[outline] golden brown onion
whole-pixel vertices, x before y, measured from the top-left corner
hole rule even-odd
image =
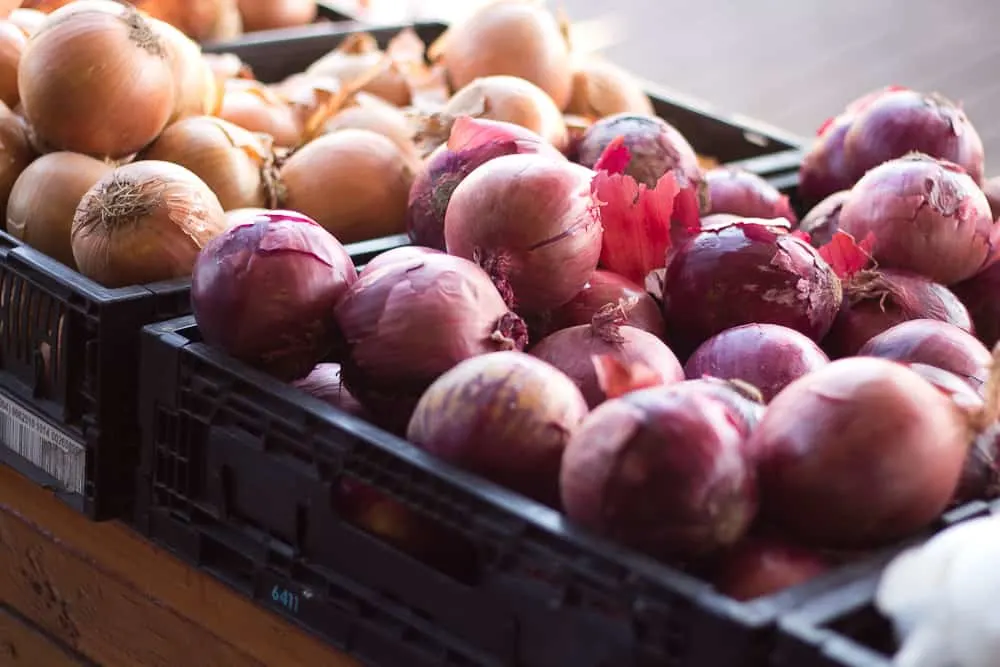
[[[174,80],[175,99],[173,111],[169,123],[188,117],[217,113],[221,107],[222,99],[222,90],[210,65],[202,56],[200,47],[177,28],[165,22],[150,18],[151,25],[160,38],[168,53]]]
[[[0,100],[12,109],[17,106],[20,100],[18,89],[17,74],[20,58],[28,43],[28,33],[10,20],[0,21]]]
[[[238,6],[246,32],[294,27],[308,24],[314,21],[317,15],[317,5],[315,0],[238,0]]]
[[[75,211],[85,193],[114,169],[111,165],[91,157],[71,152],[56,152],[40,157],[27,167],[14,184],[7,206],[6,219],[7,231],[13,236],[71,268],[76,268],[71,243],[71,229]]]
[[[566,109],[567,113],[597,119],[620,113],[631,113],[655,116],[652,104],[638,80],[625,70],[609,62],[593,57],[578,57],[574,62],[572,97]]]
[[[237,55],[230,53],[202,53],[202,57],[210,67],[220,85],[225,83],[228,79],[255,79],[252,68],[241,60]]]
[[[154,18],[171,24],[193,39],[199,42],[232,39],[242,33],[242,23],[236,0],[132,0],[136,6]]]
[[[218,115],[222,118],[249,131],[270,134],[278,147],[293,147],[302,142],[302,126],[293,109],[278,96],[264,85],[254,81],[238,79],[231,79],[225,83],[225,91],[221,110]]]
[[[408,106],[412,98],[410,85],[403,68],[388,58],[384,52],[380,51],[374,38],[367,34],[355,34],[347,38],[338,48],[324,56],[308,68],[306,73],[310,75],[320,75],[337,79],[344,87],[349,87],[356,81],[372,75],[373,70],[379,68],[378,74],[371,78],[363,87],[363,91],[380,97],[397,106]]]
[[[4,216],[0,219],[5,219],[5,211],[8,198],[16,181],[22,173],[36,157],[36,153],[32,146],[23,120],[12,112],[5,106],[0,103],[0,215]]]
[[[417,150],[412,138],[413,130],[407,117],[404,112],[376,96],[364,93],[358,93],[351,98],[347,105],[326,122],[323,127],[324,132],[329,133],[349,129],[361,129],[370,130],[389,138],[406,154],[417,158]]]
[[[189,276],[199,252],[206,243],[226,229],[226,218],[218,199],[201,179],[181,166],[159,161],[139,161],[115,169],[92,187],[83,197],[74,216],[71,237],[74,257],[81,273],[104,286],[111,288],[175,279]]]

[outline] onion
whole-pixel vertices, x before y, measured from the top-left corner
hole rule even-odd
[[[927,95],[912,90],[897,90],[880,96],[858,114],[844,138],[844,163],[847,174],[854,180],[860,179],[866,172],[885,162],[902,157],[912,152],[918,152],[954,163],[962,167],[977,184],[983,179],[984,155],[983,144],[977,132],[959,106],[937,94]]]
[[[452,27],[431,50],[431,58],[437,58],[446,67],[453,89],[460,89],[481,78],[499,75],[517,76],[536,85],[563,110],[569,102],[573,84],[573,76],[569,46],[555,17],[540,4],[530,0],[504,0],[483,6],[466,20]]]
[[[871,356],[909,363],[925,364],[946,370],[966,380],[977,389],[981,388],[987,381],[992,361],[991,353],[971,334],[949,323],[924,319],[916,319],[896,325],[869,340],[857,353],[861,356]]]
[[[599,355],[613,355],[623,364],[642,364],[659,376],[657,384],[670,384],[684,379],[684,372],[677,359],[667,346],[652,334],[625,324],[628,314],[639,300],[635,299],[606,305],[593,318],[591,323],[560,330],[544,338],[530,350],[532,355],[547,362],[567,375],[580,389],[590,409],[607,400],[591,357]]]
[[[994,177],[983,182],[982,187],[984,193],[990,206],[991,212],[994,219],[1000,218],[1000,177]]]
[[[238,7],[242,18],[243,26],[246,31],[258,31],[301,26],[313,22],[317,16],[317,3],[313,0],[238,0]]]
[[[106,287],[112,288],[175,279],[189,276],[201,249],[224,230],[226,226],[224,212],[217,198],[203,181],[183,167],[161,161],[138,161],[114,169],[94,185],[82,198],[74,216],[71,237],[74,258],[81,273]]]
[[[375,271],[381,267],[399,261],[405,262],[422,257],[427,254],[441,254],[441,251],[435,249],[418,246],[401,246],[382,253],[374,258],[366,265],[360,273],[358,277],[363,277]]]
[[[75,212],[83,196],[99,181],[114,169],[111,165],[91,157],[69,152],[58,152],[45,155],[32,162],[17,179],[11,191],[6,210],[6,229],[13,236],[58,261],[75,270],[76,266],[71,243],[71,230]]]
[[[32,162],[36,155],[23,121],[5,106],[0,103],[0,212],[6,219],[6,211],[8,199],[17,179]]]
[[[568,141],[567,146],[563,152],[566,157],[575,162],[579,162],[579,148],[585,136],[587,131],[593,124],[594,120],[589,118],[569,114],[565,114],[564,119],[567,129]]]
[[[633,392],[602,404],[587,417],[571,439],[565,451],[560,478],[562,503],[568,518],[604,536],[659,558],[703,556],[738,542],[745,535],[756,512],[756,488],[753,469],[742,454],[743,435],[731,420],[727,405],[703,393],[686,391],[682,384]]]
[[[897,363],[875,358],[852,358],[833,362],[795,381],[773,400],[747,446],[758,453],[764,518],[807,544],[830,548],[865,547],[888,543],[913,534],[929,525],[946,508],[957,485],[973,430],[967,417],[950,398],[909,369]]]
[[[262,84],[251,80],[231,79],[226,81],[221,109],[218,115],[222,118],[249,131],[267,134],[271,136],[278,147],[295,147],[302,141],[303,129],[293,109],[274,93]]]
[[[242,208],[226,211],[226,225],[227,229],[240,223],[253,221],[259,214],[266,213],[270,213],[271,209],[252,207],[249,208]]]
[[[488,354],[463,361],[434,382],[420,399],[407,429],[407,438],[419,447],[451,463],[551,506],[558,506],[558,483],[561,460],[568,441],[588,410],[584,399],[572,381],[551,365],[515,350]]]
[[[254,80],[255,78],[251,67],[242,61],[239,56],[231,53],[202,53],[202,59],[206,61],[210,68],[213,72],[217,81],[223,85],[228,79],[235,79]]]
[[[455,188],[470,173],[484,163],[496,157],[521,153],[539,153],[559,159],[561,154],[534,132],[511,123],[460,116],[454,123],[448,143],[439,147],[428,157],[425,168],[417,176],[409,193],[406,223],[408,234],[415,244],[445,250],[444,230],[445,214]]]
[[[326,403],[345,412],[358,416],[364,416],[364,410],[360,403],[343,387],[341,380],[341,369],[339,364],[331,363],[323,363],[316,366],[307,376],[292,383],[296,387]]]
[[[829,570],[829,563],[817,552],[772,539],[749,538],[738,545],[730,552],[723,556],[713,578],[713,583],[719,592],[740,601],[747,601],[773,594],[815,578]]]
[[[524,322],[510,311],[485,272],[470,261],[443,254],[427,253],[409,260],[385,262],[379,269],[368,272],[356,282],[336,306],[335,315],[346,342],[346,353],[342,361],[344,382],[353,395],[386,427],[395,430],[405,427],[418,400],[430,384],[461,361],[488,352],[523,349],[527,341]]]
[[[788,198],[759,176],[741,169],[721,167],[706,171],[704,176],[708,189],[709,203],[705,214],[726,213],[746,217],[767,219],[784,218],[794,225],[797,221],[797,217],[791,207]]]
[[[703,231],[678,247],[667,267],[663,282],[663,307],[671,348],[680,355],[687,355],[707,339],[727,329],[750,323],[778,324],[798,331],[815,341],[822,339],[832,324],[842,301],[842,286],[834,271],[811,246],[765,220],[748,219],[741,222]]]
[[[289,157],[280,170],[280,178],[284,191],[283,206],[309,215],[345,244],[404,232],[405,228],[406,203],[417,166],[389,139],[372,131],[351,129],[325,135],[310,142]]]
[[[595,119],[622,113],[639,114],[649,116],[654,116],[653,105],[644,91],[640,82],[624,69],[597,57],[578,57],[574,58],[572,95],[566,109],[567,113]]]
[[[336,79],[345,87],[352,88],[359,82],[367,80],[360,90],[377,96],[396,106],[404,107],[410,104],[412,99],[412,90],[404,69],[391,59],[386,60],[386,54],[379,50],[375,39],[369,34],[359,33],[348,36],[341,45],[311,65],[306,71],[307,75],[330,77]],[[373,71],[378,73],[372,78]]]
[[[975,327],[974,331],[977,336],[987,347],[992,348],[1000,339],[1000,299],[996,298],[1000,291],[1000,262],[993,262],[971,278],[952,287],[954,293],[968,310]]]
[[[336,239],[309,218],[290,211],[270,211],[245,219],[208,244],[199,256],[193,272],[191,296],[194,314],[204,341],[234,357],[285,381],[305,377],[332,349],[336,341],[336,322],[333,315],[336,302],[357,279],[356,271],[345,249]]]
[[[199,46],[178,29],[168,23],[150,18],[149,24],[161,41],[166,52],[172,68],[175,98],[173,112],[167,125],[183,118],[218,113],[221,107],[224,89],[220,86],[210,65],[203,57]]]
[[[329,133],[347,129],[356,129],[371,130],[392,140],[402,151],[413,159],[419,159],[416,147],[412,138],[413,132],[408,119],[404,112],[376,96],[364,93],[358,93],[352,96],[348,104],[323,124],[323,132]]]
[[[843,190],[831,194],[814,206],[800,222],[798,229],[808,234],[812,245],[818,248],[830,242],[839,229],[839,216],[844,204],[850,196],[850,190]]]
[[[20,61],[18,72],[19,91],[24,114],[42,143],[56,150],[67,150],[103,157],[122,158],[135,153],[156,138],[166,125],[173,111],[175,94],[171,64],[167,49],[150,22],[132,7],[108,2],[114,11],[82,9],[61,15],[54,14],[31,40]],[[84,95],[79,87],[84,80],[89,82]]]
[[[192,39],[200,42],[233,39],[242,33],[242,25],[239,11],[235,0],[134,0],[133,4],[154,18],[175,26]]]
[[[16,107],[20,100],[17,73],[21,56],[28,44],[28,32],[8,19],[0,22],[0,100],[10,108]]]
[[[745,381],[760,390],[765,401],[769,401],[794,380],[827,364],[829,360],[815,342],[797,331],[773,324],[747,324],[721,332],[700,345],[684,366],[686,377],[693,379],[705,376]]]
[[[650,188],[654,188],[667,171],[673,171],[681,188],[702,183],[702,175],[697,156],[687,140],[671,125],[658,117],[633,114],[619,114],[596,121],[587,132],[579,148],[579,162],[587,167],[595,167],[611,143],[620,136],[632,158],[624,173]]]
[[[634,306],[628,310],[625,323],[632,327],[646,331],[659,338],[663,336],[665,327],[660,307],[641,286],[612,272],[598,269],[594,271],[587,283],[569,302],[549,312],[546,319],[544,333],[551,333],[558,330],[591,323],[595,315],[605,306],[616,303],[623,299],[636,302]]]
[[[497,282],[506,300],[529,312],[540,312],[563,305],[575,296],[586,283],[596,267],[601,248],[601,223],[599,209],[591,193],[592,171],[567,161],[558,161],[541,155],[523,154],[498,157],[481,166],[464,179],[454,191],[445,217],[445,236],[448,253],[475,260],[485,268]]]
[[[277,172],[269,138],[249,132],[222,119],[208,116],[195,116],[173,123],[143,154],[143,159],[173,162],[188,169],[204,181],[218,197],[224,209],[275,207],[277,203]]]
[[[997,233],[987,200],[973,180],[956,165],[916,154],[882,164],[868,172],[857,184],[841,210],[839,221],[840,228],[859,239],[874,234],[873,258],[883,267],[913,271],[946,285],[971,277],[983,266],[992,253]]]

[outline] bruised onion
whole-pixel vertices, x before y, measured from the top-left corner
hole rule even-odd
[[[765,401],[769,401],[791,382],[808,373],[827,364],[829,360],[815,342],[798,331],[774,324],[748,324],[724,331],[705,341],[687,361],[684,367],[687,378],[695,379],[706,375],[728,380],[733,379],[745,381],[759,390]]]
[[[641,286],[609,271],[599,269],[594,271],[587,283],[569,302],[549,312],[545,318],[545,331],[549,333],[562,329],[591,323],[594,317],[602,308],[623,300],[634,301],[634,305],[627,311],[625,324],[646,331],[657,337],[662,337],[664,333],[664,322],[660,307]]]
[[[948,505],[960,475],[967,450],[974,433],[967,415],[946,395],[902,364],[876,358],[858,357],[833,362],[793,382],[773,400],[747,446],[758,454],[763,518],[808,545],[837,549],[875,546],[909,536],[928,526]]]
[[[1000,339],[1000,301],[997,297],[1000,292],[1000,262],[994,261],[971,278],[953,286],[952,290],[966,308],[975,326],[974,333],[986,346],[992,348]]]
[[[224,212],[216,196],[204,182],[188,170],[176,164],[148,160],[135,162],[116,168],[96,183],[82,198],[74,216],[71,235],[73,254],[80,272],[92,280],[111,288],[189,277],[201,249],[226,229]]]
[[[240,360],[286,381],[304,377],[330,352],[336,341],[335,303],[357,279],[355,268],[345,249],[335,238],[308,217],[289,211],[270,211],[249,216],[209,243],[199,255],[193,271],[191,294],[193,311],[204,341]]]
[[[761,177],[745,170],[735,168],[719,167],[705,172],[704,177],[708,190],[708,206],[704,214],[726,213],[744,217],[768,219],[784,218],[794,225],[797,221],[797,217],[791,207],[788,198]]]
[[[704,393],[685,391],[681,384],[632,392],[604,403],[587,416],[566,447],[560,478],[561,495],[564,511],[571,520],[606,537],[658,557],[687,557],[702,556],[737,543],[745,534],[756,514],[756,490],[754,470],[742,453],[743,434],[731,420],[727,406]]]
[[[881,164],[870,171],[856,184],[840,212],[839,223],[841,229],[861,240],[871,233],[874,237],[873,256],[880,266],[914,272],[946,285],[971,277],[981,269],[994,250],[999,227],[995,227],[986,197],[970,176],[956,165],[919,154],[915,154]]]
[[[560,465],[567,443],[587,412],[586,402],[573,382],[553,366],[515,350],[482,355],[462,362],[437,379],[420,398],[406,432],[407,439],[419,447],[449,462],[551,506],[558,506]]]
[[[595,57],[578,57],[574,58],[572,95],[565,111],[570,114],[597,119],[621,113],[632,113],[653,116],[654,110],[651,102],[638,80],[625,70],[605,60]]]
[[[295,147],[302,141],[303,128],[291,107],[273,92],[256,81],[241,79],[230,79],[224,83],[224,92],[219,117],[247,130],[270,135],[278,147]]]
[[[293,381],[292,385],[320,400],[347,413],[357,416],[364,416],[364,410],[360,403],[344,388],[341,379],[341,369],[339,364],[331,363],[321,363],[316,366],[306,377]]]
[[[461,361],[488,352],[523,349],[527,341],[523,320],[511,312],[485,272],[468,260],[444,254],[426,253],[407,260],[387,262],[362,276],[336,305],[335,313],[346,347],[342,368],[345,386],[384,425],[395,430],[405,426],[417,401],[430,384]]]
[[[738,544],[734,549],[722,556],[721,562],[716,566],[712,579],[714,586],[723,594],[740,601],[747,601],[773,594],[810,580],[828,571],[831,566],[822,555],[815,551],[773,539],[752,537]]]
[[[824,199],[817,204],[804,216],[797,228],[809,235],[811,244],[818,248],[829,243],[839,229],[839,216],[844,204],[850,196],[850,190],[842,190],[834,193]]]

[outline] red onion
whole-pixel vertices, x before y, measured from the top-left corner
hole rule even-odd
[[[683,135],[667,122],[657,117],[628,113],[619,113],[596,121],[587,131],[578,148],[579,163],[593,169],[612,142],[620,136],[630,155],[634,156],[624,173],[631,177],[652,190],[666,173],[673,172],[679,185],[683,188],[702,183],[702,174],[696,153]]]
[[[427,387],[441,375],[465,359],[490,352],[523,348],[527,341],[525,325],[519,317],[510,311],[485,272],[468,260],[443,254],[428,254],[406,261],[390,262],[360,278],[336,305],[335,315],[346,342],[347,352],[343,361],[343,381],[350,391],[381,424],[395,431],[405,426],[414,406]]]
[[[539,312],[563,305],[579,292],[596,268],[601,248],[602,229],[599,209],[591,193],[591,182],[595,175],[593,171],[567,161],[558,161],[539,155],[523,154],[495,158],[474,171],[455,189],[446,214],[445,235],[448,253],[477,261],[494,278],[506,300],[529,312]]]
[[[454,190],[462,180],[478,167],[495,157],[524,153],[536,153],[560,160],[565,158],[558,150],[536,133],[512,123],[463,116],[457,119],[452,127],[448,143],[437,148],[426,161],[426,168],[419,173],[410,191],[406,221],[408,233],[413,243],[441,250],[445,249],[444,226],[446,210]]]
[[[636,303],[624,300],[618,304],[609,304],[596,314],[591,323],[560,330],[543,339],[530,350],[532,355],[549,363],[572,379],[581,390],[591,409],[605,401],[607,397],[600,384],[592,357],[596,355],[614,355],[624,364],[642,364],[658,375],[659,384],[668,384],[684,380],[684,373],[678,360],[666,345],[652,334],[637,328],[625,325],[627,314]]]
[[[316,366],[307,376],[292,383],[296,387],[324,402],[345,412],[358,416],[364,416],[364,410],[360,403],[343,387],[341,379],[341,368],[339,364],[331,363],[324,363]]]
[[[829,266],[811,246],[765,220],[747,219],[742,222],[704,231],[678,247],[667,268],[663,282],[663,307],[671,347],[677,354],[688,355],[708,338],[727,329],[750,323],[780,324],[796,330],[817,341],[826,334],[841,304],[842,296],[840,281]]]
[[[599,310],[609,304],[617,303],[623,299],[635,301],[635,305],[628,311],[626,324],[647,331],[657,337],[662,337],[664,332],[664,324],[660,306],[640,285],[609,271],[597,269],[578,294],[565,304],[547,314],[544,330],[545,335],[558,330],[590,323]]]
[[[682,384],[633,392],[602,404],[587,417],[566,448],[560,478],[562,500],[565,513],[572,520],[604,536],[659,558],[702,556],[734,544],[744,536],[756,513],[756,488],[753,470],[742,452],[743,435],[731,419],[727,405],[703,393],[681,390]]]
[[[854,187],[840,214],[840,228],[859,239],[874,234],[873,258],[883,267],[910,271],[947,285],[969,278],[981,269],[993,252],[997,231],[985,196],[973,180],[959,166],[917,154],[884,163],[868,172]]]
[[[974,336],[951,324],[934,320],[916,319],[895,326],[870,339],[859,351],[859,356],[871,356],[903,362],[925,364],[946,370],[968,381],[974,388],[979,389],[986,383],[992,363],[992,355]]]
[[[724,331],[711,338],[701,345],[688,360],[684,368],[686,376],[692,379],[704,376],[741,380],[759,389],[765,401],[769,401],[791,382],[803,375],[827,364],[829,360],[815,342],[797,331],[782,326],[770,324],[748,324]]]
[[[338,299],[355,282],[357,275],[349,255],[337,239],[310,218],[291,211],[268,211],[248,215],[206,245],[200,253],[193,269],[191,292],[192,308],[204,341],[251,365],[284,380],[293,380],[304,376],[330,352],[336,340],[337,324],[333,317],[333,308]]]
[[[839,229],[839,216],[844,204],[850,196],[850,190],[843,190],[834,193],[824,199],[810,210],[800,223],[798,229],[809,234],[811,244],[818,248],[830,242],[835,234]]]
[[[854,180],[860,179],[866,172],[885,162],[902,157],[912,152],[918,152],[954,163],[962,167],[977,184],[983,179],[984,155],[983,144],[977,132],[959,106],[937,94],[926,95],[912,90],[898,90],[881,95],[857,115],[844,139],[844,162],[848,175]]]
[[[587,413],[586,402],[574,383],[554,367],[529,355],[516,352],[497,352],[464,361],[435,381],[420,400],[407,430],[407,438],[421,448],[458,466],[550,505],[557,506],[560,462],[569,439]]]
[[[992,215],[995,221],[1000,215],[1000,177],[994,177],[983,182],[982,187],[984,193],[990,206]]]
[[[811,545],[836,549],[874,546],[906,537],[926,527],[946,508],[959,479],[966,451],[974,433],[967,415],[950,398],[902,364],[868,357],[837,360],[793,382],[771,403],[746,446],[758,456],[763,518],[793,537]]]
[[[386,251],[378,255],[365,265],[359,274],[360,278],[386,265],[399,261],[408,261],[423,257],[429,254],[442,254],[442,251],[430,248],[419,246],[401,246]]]
[[[829,563],[818,552],[772,539],[748,538],[724,555],[713,578],[714,586],[722,593],[737,600],[746,601],[773,594],[812,579],[828,571]]]
[[[953,286],[952,290],[966,308],[975,326],[975,335],[990,349],[1000,341],[1000,298],[996,298],[1000,293],[1000,262],[993,262],[971,278]]]
[[[705,214],[726,213],[745,217],[766,219],[783,218],[794,224],[798,218],[790,206],[788,198],[761,177],[745,170],[725,167],[719,167],[705,172],[705,181],[707,183],[709,204]]]

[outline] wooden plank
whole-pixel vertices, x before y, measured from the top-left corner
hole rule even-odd
[[[95,667],[94,663],[62,646],[36,626],[28,621],[16,615],[10,610],[0,606],[0,663],[6,667]]]

